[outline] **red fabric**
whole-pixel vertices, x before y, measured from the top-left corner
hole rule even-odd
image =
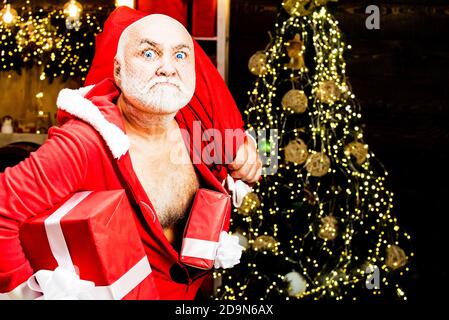
[[[67,247],[70,253],[70,257],[81,279],[92,281],[98,286],[109,286],[118,280],[141,260],[146,254],[133,219],[134,214],[124,190],[92,192],[86,198],[73,208],[68,211],[60,221],[61,227]],[[27,257],[35,270],[53,270],[58,266],[49,244],[45,223],[46,219],[61,207],[57,206],[50,211],[24,222],[20,230],[20,239]],[[151,273],[133,289],[122,299],[127,300],[159,299],[159,294]],[[129,250],[130,246],[134,250]]]
[[[230,197],[222,193],[202,188],[197,191],[194,199],[186,227],[184,232],[183,239],[194,239],[217,243],[219,242],[220,234],[225,228],[230,219],[231,205]],[[190,266],[197,267],[201,269],[211,269],[214,264],[214,260],[189,255],[184,250],[184,242],[181,250],[181,254],[180,258],[182,262]],[[211,217],[211,212],[216,213]]]
[[[192,15],[192,35],[195,37],[215,37],[216,35],[217,4],[217,0],[193,0]]]
[[[179,261],[179,254],[168,241],[156,216],[154,208],[133,170],[129,151],[118,160],[114,159],[100,134],[90,125],[74,117],[63,111],[59,111],[57,118],[60,127],[52,127],[49,131],[49,139],[35,152],[31,153],[30,157],[13,168],[8,168],[0,176],[0,292],[8,292],[27,279],[33,272],[20,243],[18,232],[20,225],[27,219],[52,208],[62,202],[69,194],[83,190],[95,191],[125,189],[135,209],[138,229],[146,252],[151,262],[155,280],[161,299],[193,299],[207,272],[193,273]],[[117,126],[125,132],[123,119],[115,103],[120,93],[112,79],[106,79],[94,87],[85,97],[97,106],[106,119]],[[213,105],[204,104],[206,109],[199,109],[197,113],[189,106],[182,108],[175,117],[181,129],[185,129],[192,135],[192,122],[196,120],[201,121],[201,131],[210,128],[214,122],[209,113],[221,114],[213,109]],[[201,180],[201,187],[224,192],[221,182],[228,173],[223,166],[207,165],[203,162],[194,165]],[[184,140],[189,148],[191,159],[196,150]],[[242,122],[233,122],[229,128],[239,128]],[[209,143],[203,140],[200,150]]]
[[[163,0],[136,0],[136,9],[150,14],[158,13],[167,15],[177,20],[187,27],[187,0],[169,0],[171,1]]]

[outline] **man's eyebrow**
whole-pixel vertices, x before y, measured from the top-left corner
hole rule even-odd
[[[159,43],[155,42],[148,39],[142,39],[139,44],[139,46],[143,44],[148,44],[152,46],[157,48],[161,48],[163,46]],[[173,47],[173,50],[187,49],[191,50],[191,46],[188,44],[180,44]]]
[[[158,49],[161,45],[159,43],[146,39],[142,39],[139,44],[139,46],[143,44],[148,44],[154,47],[158,47]]]
[[[191,46],[187,44],[180,44],[176,46],[172,49],[176,50],[187,49],[191,50]]]

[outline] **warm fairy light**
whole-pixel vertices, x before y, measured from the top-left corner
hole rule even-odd
[[[16,10],[12,8],[10,4],[5,4],[4,8],[0,11],[0,16],[2,20],[5,24],[10,24],[14,22],[16,20],[17,16],[17,12]]]
[[[26,6],[22,7],[24,14],[16,19],[10,24],[0,23],[0,71],[16,70],[31,64],[37,64],[42,70],[39,76],[39,80],[51,79],[60,76],[76,77],[79,79],[84,80],[88,70],[91,57],[89,52],[93,52],[95,34],[101,32],[100,24],[95,15],[87,13],[76,18],[82,23],[83,28],[73,29],[68,30],[66,22],[67,16],[63,9],[54,9],[46,14],[40,9],[36,12],[31,11],[30,0],[26,0]],[[79,9],[76,2],[66,2],[67,5],[71,3]],[[103,7],[97,7],[97,13],[101,13]]]
[[[277,128],[284,143],[279,145],[278,172],[255,185],[252,191],[260,197],[260,205],[244,213],[234,212],[232,227],[245,231],[245,237],[251,246],[242,256],[242,264],[228,270],[220,270],[219,274],[224,284],[217,292],[216,298],[225,300],[248,299],[254,296],[261,299],[280,296],[290,299],[317,299],[327,296],[339,301],[344,299],[359,300],[357,296],[351,296],[351,291],[357,287],[365,289],[367,265],[378,266],[381,271],[381,289],[369,291],[374,295],[380,295],[387,286],[395,286],[397,297],[406,300],[405,292],[388,276],[391,271],[404,263],[405,257],[400,249],[391,250],[387,257],[387,247],[402,245],[401,239],[411,239],[407,233],[402,234],[393,213],[393,193],[387,190],[385,177],[387,173],[367,144],[363,143],[363,132],[360,125],[361,112],[346,76],[346,65],[343,55],[352,47],[344,42],[336,20],[323,6],[309,15],[298,15],[302,4],[309,2],[290,0],[294,8],[292,16],[276,23],[276,31],[269,46],[265,49],[266,59],[263,65],[256,65],[262,72],[256,74],[253,88],[248,91],[249,101],[245,114],[251,127],[255,130]],[[328,172],[320,178],[313,177],[306,169],[306,165],[285,161],[284,152],[288,142],[295,139],[305,139],[309,154],[321,152],[331,159],[331,166]],[[291,69],[284,64],[290,60],[286,47],[297,33],[304,42],[303,54],[314,60],[313,72],[306,63],[305,68]],[[282,106],[281,99],[291,89],[303,90],[308,98],[308,107],[299,116]],[[279,274],[275,271],[289,268],[294,269],[307,283],[307,290],[290,297],[283,287],[285,274]],[[293,118],[292,123],[299,123],[298,117],[309,119],[303,127],[291,128],[288,121]],[[356,239],[369,239],[369,243],[362,243],[367,249],[354,251]],[[262,150],[270,151],[276,143],[262,143]],[[406,266],[396,272],[402,277],[410,269]],[[308,255],[311,246],[315,246],[313,256]],[[333,180],[338,174],[341,178],[337,183]],[[325,269],[331,264],[336,266],[331,270]],[[407,252],[408,257],[413,257],[413,252]],[[304,224],[298,225],[298,218]],[[278,250],[272,250],[275,243]],[[328,219],[335,216],[335,221]],[[306,51],[311,48],[312,53]]]
[[[135,1],[133,0],[117,0],[115,1],[115,5],[116,7],[123,6],[127,6],[131,8],[134,8],[135,6]]]
[[[63,9],[65,15],[71,18],[78,18],[80,17],[83,10],[83,9],[82,5],[78,2],[74,0],[71,0],[64,4]]]

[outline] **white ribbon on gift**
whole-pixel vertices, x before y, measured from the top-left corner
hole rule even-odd
[[[40,270],[28,279],[27,283],[30,289],[37,292],[43,293],[43,296],[37,299],[54,300],[93,300],[94,298],[91,292],[95,286],[94,282],[90,281],[81,280],[77,274],[71,271],[69,271],[59,266],[54,271],[46,270]]]
[[[238,208],[240,207],[242,203],[245,196],[252,191],[252,188],[241,180],[236,180],[236,182],[232,176],[228,174],[226,179],[223,181],[223,185],[226,181],[229,192],[232,192],[232,195],[233,205]]]
[[[40,270],[34,274],[28,279],[27,284],[30,289],[37,292],[41,292],[42,296],[36,299],[55,300],[67,299],[74,300],[94,299],[101,300],[120,300],[148,276],[152,271],[147,257],[145,256],[135,265],[116,281],[110,285],[106,286],[95,286],[94,282],[80,279],[71,258],[62,230],[60,222],[62,218],[89,195],[92,191],[77,192],[70,198],[57,210],[44,221],[45,228],[51,251],[59,266],[54,271],[46,270]]]
[[[183,238],[182,255],[185,256],[203,259],[213,260],[215,268],[230,268],[239,263],[244,247],[240,246],[238,237],[229,234],[225,231],[221,231],[219,239],[219,242],[190,238]]]

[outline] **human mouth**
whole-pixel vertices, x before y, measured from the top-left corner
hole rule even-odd
[[[150,87],[152,88],[157,85],[163,85],[177,87],[175,88],[179,89],[179,86],[173,83],[169,82],[158,82],[156,83],[152,86]]]

